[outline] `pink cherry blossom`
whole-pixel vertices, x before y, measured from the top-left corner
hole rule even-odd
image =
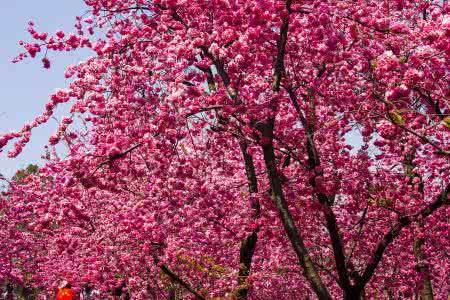
[[[75,33],[58,31],[53,35],[39,32],[31,22],[28,29],[32,41],[20,43],[25,50],[14,61],[38,56],[47,68],[52,52],[90,48],[93,56],[65,70],[72,83],[52,94],[42,113],[20,130],[0,136],[0,148],[14,158],[29,144],[33,129],[49,120],[59,104],[66,103],[72,107],[49,140],[45,163],[37,172],[10,183],[0,201],[0,277],[0,282],[38,288],[42,294],[52,295],[61,278],[70,281],[78,293],[90,285],[104,297],[121,290],[133,299],[164,299],[181,295],[187,299],[434,299],[444,299],[448,296],[449,249],[450,136],[449,119],[450,7],[446,1],[280,1],[85,0],[87,13],[76,18]],[[61,144],[67,149],[63,156],[55,148]]]

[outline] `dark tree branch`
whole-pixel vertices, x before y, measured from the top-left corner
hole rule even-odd
[[[230,78],[225,68],[225,63],[224,65],[223,61],[211,54],[206,46],[200,46],[198,47],[201,51],[202,49],[203,54],[211,60],[215,66],[219,75],[221,78],[229,96],[231,99],[235,99],[237,96],[236,90],[232,88]]]
[[[195,289],[188,283],[185,281],[179,276],[173,272],[170,268],[165,265],[159,265],[160,269],[174,282],[185,288],[188,291],[196,297],[196,299],[203,300],[207,300],[207,298],[203,296]],[[165,247],[165,245],[157,243],[154,244],[157,250]],[[153,257],[154,263],[158,265],[159,261],[159,260],[156,254],[153,254]]]
[[[110,163],[114,161],[122,158],[126,155],[130,153],[141,146],[143,145],[140,143],[136,145],[123,152],[110,156],[109,159],[106,160],[99,164],[93,172],[92,174],[93,174],[103,166]]]
[[[283,18],[281,27],[280,28],[280,33],[279,38],[277,42],[277,54],[275,62],[274,69],[272,89],[273,91],[278,92],[280,87],[281,80],[285,71],[284,62],[288,31],[289,29],[289,16],[291,12],[291,8],[292,0],[286,0],[285,4],[288,14]]]
[[[255,230],[242,242],[240,250],[240,261],[238,282],[237,299],[242,300],[247,299],[250,286],[248,285],[247,281],[250,271],[252,260],[258,237],[257,235],[258,229]],[[257,193],[258,191],[257,178],[254,164],[252,156],[247,151],[248,146],[246,141],[244,140],[239,142],[239,143],[244,160],[246,172],[248,189],[250,194]],[[257,200],[251,203],[253,213],[252,217],[255,219],[259,218],[261,209],[259,201]]]
[[[329,196],[316,191],[315,195],[324,208],[324,213],[332,245],[336,267],[340,283],[340,284],[344,290],[349,290],[351,287],[349,276],[346,265],[346,260],[338,226],[335,215],[331,206],[334,201],[334,196]],[[314,140],[314,130],[307,121],[299,106],[297,97],[291,87],[287,86],[286,89],[295,109],[298,112],[301,123],[305,129],[307,138],[306,145],[308,156],[308,164],[310,169],[313,170],[320,165],[320,159]],[[317,191],[316,177],[323,174],[315,174],[310,180],[310,185]]]
[[[392,117],[390,113],[388,111],[387,116],[387,120],[388,120],[394,125],[401,128],[407,132],[415,136],[420,139],[420,141],[424,142],[428,144],[437,150],[435,153],[441,155],[446,156],[450,156],[450,152],[445,150],[440,147],[428,137],[420,134],[400,123],[395,121]],[[392,103],[388,102],[385,100],[379,95],[374,91],[372,91],[372,95],[378,100],[384,104],[385,104],[387,108],[396,109],[394,105]]]
[[[290,241],[299,260],[304,275],[311,285],[319,299],[332,299],[326,287],[323,283],[310,257],[302,237],[299,233],[292,216],[285,198],[276,165],[276,159],[274,154],[273,139],[274,123],[275,121],[273,117],[269,117],[268,122],[261,127],[263,135],[269,142],[262,145],[266,167],[268,174],[273,199],[279,212],[280,218]],[[277,42],[277,54],[275,62],[272,87],[273,92],[279,92],[282,77],[284,76],[285,68],[284,64],[285,52],[289,27],[289,16],[291,12],[292,0],[287,0],[285,3],[288,15],[284,17],[281,25],[279,38]],[[298,103],[296,108],[299,108]]]
[[[212,72],[211,67],[205,68],[197,66],[196,66],[197,68],[206,74],[207,78],[208,87],[210,91],[214,91],[216,90],[216,86],[213,73]]]
[[[186,29],[190,28],[189,27],[182,17],[179,15],[175,9],[171,9],[172,13],[171,15],[174,20],[182,24],[185,28]],[[169,8],[167,6],[160,4],[155,5],[160,9],[163,10],[169,10]]]
[[[367,28],[380,33],[390,33],[390,30],[388,29],[382,29],[370,26],[363,22],[359,20],[353,18],[349,16],[347,16],[343,17],[351,21],[355,22],[360,25]]]
[[[210,111],[211,110],[215,110],[223,108],[223,106],[221,105],[214,105],[207,107],[194,112],[191,112],[186,115],[186,117],[190,117],[194,115],[198,114],[202,112]]]
[[[430,105],[431,105],[434,111],[438,117],[442,120],[449,115],[444,114],[441,110],[439,105],[439,101],[438,100],[434,101],[433,100],[430,94],[425,91],[423,91],[419,88],[414,88],[414,90],[418,92],[421,97],[425,99],[428,103]]]
[[[424,261],[427,257],[423,250],[423,247],[425,243],[425,239],[422,237],[415,237],[413,244],[413,253],[417,261],[416,265],[416,269],[422,274],[422,285],[420,293],[422,300],[433,300],[433,290],[431,278],[430,266]],[[417,183],[420,194],[422,199],[424,198],[424,184],[423,179],[421,175],[413,172],[413,171],[416,166],[414,160],[416,153],[415,147],[411,152],[406,155],[404,161],[404,165],[405,175],[410,178],[409,183],[413,188],[416,184],[413,180],[415,178],[419,178],[420,181]],[[418,223],[421,228],[423,228],[423,222],[421,219]]]
[[[186,282],[181,278],[170,270],[167,266],[163,265],[159,268],[161,268],[161,270],[175,282],[186,289],[188,291],[193,294],[196,298],[201,300],[205,300],[208,299],[201,295],[193,288]]]
[[[434,201],[420,211],[413,215],[400,217],[397,222],[392,228],[391,230],[384,235],[383,239],[379,242],[373,255],[365,269],[361,278],[356,284],[356,288],[362,290],[372,277],[377,267],[381,260],[386,249],[400,234],[403,229],[408,226],[414,222],[419,218],[424,219],[430,215],[439,208],[444,205],[448,205],[450,202],[448,195],[450,192],[450,185],[448,185],[437,197]]]
[[[302,237],[299,233],[292,216],[285,198],[276,165],[276,159],[274,153],[273,142],[274,118],[270,117],[267,122],[263,127],[263,136],[270,141],[262,145],[264,157],[272,194],[272,198],[276,205],[282,222],[288,237],[299,260],[304,275],[319,299],[332,299],[326,287],[322,281],[311,259]]]

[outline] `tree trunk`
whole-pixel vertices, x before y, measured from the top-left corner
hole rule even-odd
[[[422,262],[426,258],[422,249],[424,242],[424,240],[420,238],[415,238],[413,248],[414,255],[417,261],[416,267],[419,272],[423,275],[422,288],[420,292],[420,298],[418,299],[425,300],[434,300],[429,267],[426,263]]]
[[[361,289],[355,288],[350,288],[346,290],[344,290],[344,300],[358,300],[362,299],[362,294],[363,294]]]
[[[250,235],[242,242],[240,250],[240,264],[239,269],[238,280],[237,299],[242,300],[247,299],[250,287],[247,282],[247,279],[250,273],[251,264],[253,255],[257,240],[257,234],[258,233],[254,232]]]
[[[419,299],[426,300],[434,300],[432,286],[430,275],[430,271],[429,266],[422,261],[427,258],[426,257],[422,250],[425,242],[423,238],[415,238],[413,244],[413,252],[415,257],[417,261],[416,268],[421,275],[423,275],[422,287]],[[415,176],[421,180],[418,184],[418,189],[423,198],[424,188],[424,183],[421,176],[412,172],[415,166],[413,162],[415,155],[415,150],[409,154],[405,158],[404,163],[405,173],[410,179],[410,185],[414,186],[413,180]],[[423,228],[423,222],[419,222],[419,226]]]
[[[338,224],[332,208],[335,199],[335,195],[327,195],[317,191],[317,186],[316,177],[323,175],[315,172],[314,176],[310,178],[309,182],[312,188],[316,191],[315,194],[318,200],[323,207],[324,216],[326,220],[334,257],[340,285],[344,291],[352,289],[347,268],[344,247],[342,241]],[[306,142],[305,144],[307,152],[308,162],[309,169],[314,170],[320,166],[320,160],[319,153],[315,144],[314,139],[315,110],[312,110],[308,119],[301,110],[296,96],[294,92],[291,88],[286,88],[295,109],[299,115],[299,119],[306,132]]]
[[[250,287],[247,282],[247,279],[250,273],[252,260],[258,237],[257,234],[258,230],[254,230],[241,244],[240,253],[240,261],[238,277],[237,299],[242,300],[247,299]],[[251,195],[258,192],[257,180],[256,175],[255,168],[252,156],[247,152],[247,144],[243,141],[239,143],[244,160],[248,185],[248,190]],[[255,219],[259,218],[260,214],[260,204],[258,200],[251,203],[252,213],[252,218]]]
[[[312,288],[320,300],[325,299],[332,299],[326,287],[323,283],[311,259],[301,236],[298,231],[288,207],[282,188],[281,182],[279,176],[276,166],[273,144],[272,144],[274,120],[271,118],[264,127],[263,136],[269,139],[271,141],[262,145],[265,163],[272,194],[272,198],[277,208],[286,233],[293,247],[303,271],[304,275],[310,284]]]

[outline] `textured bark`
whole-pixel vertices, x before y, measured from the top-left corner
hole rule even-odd
[[[257,240],[257,232],[253,232],[241,243],[240,252],[240,263],[238,276],[238,280],[237,299],[244,300],[242,299],[247,299],[249,293],[250,287],[247,282],[247,279],[250,273],[252,260]]]
[[[362,299],[362,290],[357,289],[353,288],[349,288],[344,290],[344,300],[357,300]]]
[[[413,252],[415,257],[417,261],[416,268],[419,273],[423,275],[422,285],[420,293],[420,299],[427,300],[434,300],[433,294],[431,278],[430,273],[430,269],[429,265],[422,261],[426,259],[426,257],[422,250],[425,242],[425,240],[421,238],[415,238],[413,245]],[[405,157],[404,166],[406,176],[410,177],[410,184],[414,186],[413,181],[414,177],[417,177],[421,180],[418,184],[419,191],[423,198],[424,190],[424,184],[421,176],[412,172],[415,166],[413,162],[415,155],[415,151],[414,151]],[[419,226],[423,228],[423,222],[419,222]]]
[[[423,275],[422,287],[420,293],[420,299],[425,300],[434,300],[431,278],[430,274],[429,265],[423,262],[424,259],[426,259],[425,255],[423,252],[422,248],[424,244],[424,239],[418,238],[414,239],[413,251],[414,255],[417,261],[416,267],[419,272]]]
[[[284,67],[285,47],[286,49],[287,38],[289,26],[289,15],[291,11],[292,0],[288,0],[284,2],[288,12],[287,16],[283,18],[278,41],[277,42],[277,56],[275,62],[272,87],[273,91],[278,91],[280,87],[282,76],[283,78]]]
[[[241,243],[240,252],[240,263],[238,277],[237,299],[244,300],[242,299],[247,299],[250,287],[247,282],[247,279],[250,273],[252,260],[258,237],[257,234],[257,230],[255,230]],[[248,190],[250,194],[257,193],[258,191],[257,180],[253,158],[248,152],[246,142],[242,141],[240,144],[241,151],[243,155],[248,183]],[[260,202],[257,200],[251,203],[252,211],[252,217],[256,219],[260,214]]]
[[[274,121],[271,117],[264,127],[263,134],[264,137],[269,139],[270,141],[262,146],[264,155],[264,159],[272,193],[272,198],[278,210],[279,216],[283,224],[286,233],[290,241],[297,256],[304,275],[319,299],[332,299],[326,287],[323,283],[310,257],[307,249],[304,243],[303,239],[299,233],[289,209],[282,188],[281,182],[277,171],[273,145],[272,142]]]

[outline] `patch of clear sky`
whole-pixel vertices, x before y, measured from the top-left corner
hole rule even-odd
[[[18,44],[19,40],[32,41],[27,31],[28,21],[32,20],[36,25],[36,29],[40,32],[45,31],[52,34],[61,29],[67,32],[75,32],[75,16],[84,14],[87,10],[83,0],[0,0],[0,9],[3,13],[0,19],[0,36],[1,40],[0,55],[0,135],[13,130],[20,130],[23,124],[32,120],[44,111],[44,105],[49,101],[49,97],[56,88],[64,88],[70,82],[64,78],[64,72],[67,66],[83,60],[93,53],[86,50],[67,52],[49,52],[48,56],[52,63],[50,70],[42,69],[42,52],[37,59],[28,59],[15,64],[11,63],[12,59],[24,50]],[[30,143],[18,157],[13,159],[7,158],[7,151],[9,147],[0,154],[0,173],[7,177],[11,177],[17,170],[25,167],[31,163],[42,164],[41,156],[44,152],[44,147],[48,141],[48,137],[57,129],[58,123],[52,118],[48,123],[33,130]],[[55,113],[57,120],[67,113],[68,105],[63,105]]]

